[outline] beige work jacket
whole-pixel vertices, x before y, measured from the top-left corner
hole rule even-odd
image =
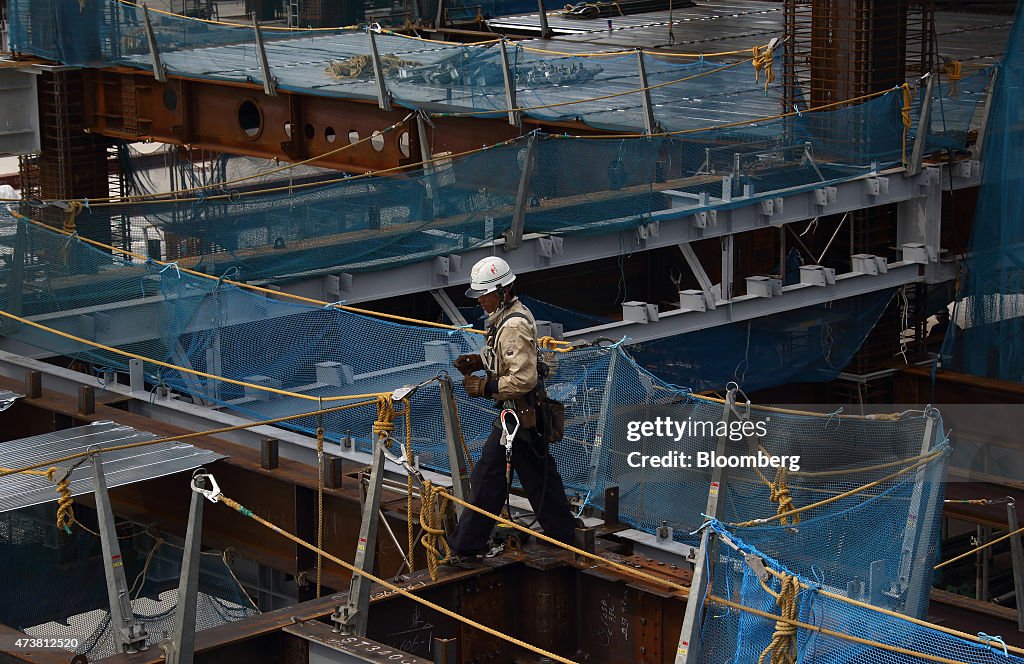
[[[492,396],[497,401],[512,400],[524,396],[535,388],[538,381],[537,369],[536,326],[533,314],[516,298],[507,305],[487,318],[486,324],[488,331],[488,340],[481,354],[489,378],[497,380],[497,392]]]

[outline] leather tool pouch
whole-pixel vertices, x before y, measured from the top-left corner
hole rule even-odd
[[[539,428],[543,441],[548,444],[553,444],[561,441],[564,434],[564,405],[547,397],[538,402],[536,410],[539,421]]]

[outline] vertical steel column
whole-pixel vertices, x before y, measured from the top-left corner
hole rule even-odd
[[[453,382],[450,376],[446,376],[439,381],[439,385],[442,407],[442,414],[453,483],[452,488],[454,496],[465,501],[470,500],[470,486],[468,470],[468,463],[460,443],[462,433],[459,428],[456,412],[456,402],[454,394]],[[456,514],[461,517],[462,512],[465,508],[460,505],[456,505]]]
[[[376,543],[380,514],[380,507],[385,458],[384,451],[384,441],[382,437],[376,441],[372,461],[367,492],[363,508],[356,553],[353,563],[357,569],[371,573],[374,567]],[[354,574],[351,583],[346,604],[338,606],[331,618],[336,625],[335,629],[341,633],[358,636],[365,636],[367,632],[369,600],[371,582],[359,574]]]
[[[511,69],[506,48],[506,39],[502,38],[499,44],[505,90],[509,124],[516,127],[522,127],[522,116],[521,112],[517,111],[516,90],[516,82],[514,74]]]
[[[146,640],[148,636],[143,625],[135,621],[121,554],[100,455],[95,453],[91,459],[93,466],[94,489],[109,604],[111,624],[115,646],[119,652],[133,653],[147,649]]]
[[[166,68],[162,63],[157,42],[151,22],[148,6],[145,2],[141,4],[146,36],[149,48],[152,68],[155,80],[162,83],[167,82],[166,72]],[[135,11],[130,7],[125,7],[125,11]]]
[[[591,451],[588,480],[588,493],[593,496],[597,490],[598,474],[601,451],[603,444],[603,439],[606,431],[611,403],[611,397],[619,349],[616,347],[611,349],[605,384],[596,426],[594,441]]]
[[[915,617],[923,617],[926,613],[930,595],[932,567],[933,562],[930,558],[924,561],[923,553],[932,543],[932,539],[926,540],[924,528],[934,520],[935,512],[939,507],[936,494],[937,488],[934,482],[924,487],[927,466],[923,466],[915,472],[915,484],[908,507],[908,515],[901,552],[901,559],[898,580],[899,589],[905,593],[905,602],[902,612]],[[930,407],[926,412],[925,429],[919,454],[923,455],[932,449],[935,435],[935,426],[938,416]]]
[[[970,151],[973,159],[978,160],[980,157],[987,131],[987,126],[990,116],[992,104],[992,99],[998,77],[1000,73],[1001,67],[997,65],[991,75],[988,86],[976,140]]]
[[[645,133],[649,135],[654,134],[658,132],[658,126],[654,116],[653,108],[651,100],[644,60],[644,54],[642,49],[638,48],[636,50],[638,61],[638,73],[642,97],[642,105],[644,120]]]
[[[548,39],[552,37],[553,33],[548,24],[546,9],[544,4],[544,0],[538,0],[539,19],[541,31],[541,39]]]
[[[191,499],[178,591],[178,602],[175,614],[171,650],[166,660],[167,664],[192,664],[194,659],[199,574],[201,565],[201,538],[204,496],[193,489]],[[201,477],[196,477],[192,482],[200,488],[205,488],[205,480]]]
[[[372,27],[368,27],[367,30],[370,48],[370,52],[376,85],[379,108],[385,111],[392,111],[391,96],[387,88],[383,68],[375,40],[375,32]]]
[[[272,97],[277,95],[277,81],[271,72],[265,48],[261,30],[257,18],[256,13],[252,11],[251,16],[254,32],[258,59],[263,79],[263,85],[265,94]]]
[[[935,75],[928,73],[927,78],[927,83],[922,101],[920,115],[911,156],[907,168],[907,176],[913,176],[920,172],[930,124],[930,114]]]
[[[733,235],[729,234],[722,237],[720,241],[721,245],[721,271],[720,300],[727,302],[732,299],[734,274]]]
[[[536,134],[531,134],[523,156],[523,160],[515,205],[510,228],[504,232],[505,242],[503,249],[507,251],[515,250],[521,246],[525,225],[525,217],[529,192],[530,181],[534,170],[534,165]]]
[[[699,653],[696,645],[700,637],[702,623],[703,599],[708,588],[717,556],[718,542],[717,535],[708,528],[703,528],[700,545],[695,555],[695,566],[675,658],[675,664],[691,664],[697,661]],[[725,470],[716,466],[712,472],[705,514],[710,517],[717,517],[719,508],[719,499],[725,493],[726,477]],[[735,404],[736,389],[730,389],[726,395],[722,418],[727,430],[732,409]],[[718,438],[716,454],[723,456],[727,454],[728,433]]]
[[[1021,535],[1019,533],[1010,537],[1011,551],[1011,559],[1017,608],[1018,630],[1024,633],[1024,547],[1022,547]],[[1013,533],[1020,528],[1015,506],[1015,502],[1011,500],[1007,506],[1009,532]]]

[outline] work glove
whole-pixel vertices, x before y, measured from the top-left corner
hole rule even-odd
[[[483,369],[482,357],[478,354],[462,354],[454,361],[454,365],[459,372],[466,376]]]
[[[466,375],[463,380],[463,385],[468,395],[472,397],[485,397],[485,391],[487,379],[483,377],[472,375]]]

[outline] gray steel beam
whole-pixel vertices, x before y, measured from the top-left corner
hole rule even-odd
[[[190,508],[178,590],[178,603],[176,608],[170,652],[166,660],[167,664],[192,664],[194,660],[199,573],[201,564],[201,538],[204,496],[193,489],[191,496]],[[201,488],[205,488],[205,480],[201,477],[197,477],[192,481]]]
[[[1014,584],[1014,593],[1016,597],[1017,608],[1018,630],[1024,632],[1024,592],[1024,546],[1023,548],[1020,533],[1010,536],[1011,552],[1011,562]],[[1009,532],[1013,533],[1020,528],[1015,502],[1011,501],[1007,506]]]
[[[517,191],[517,195],[510,228],[504,232],[503,236],[505,240],[503,247],[504,251],[512,251],[517,249],[522,245],[530,183],[535,164],[535,157],[536,134],[531,134],[523,155],[520,177]]]
[[[468,467],[468,461],[465,456],[462,445],[463,435],[459,427],[453,383],[451,376],[445,376],[439,383],[443,421],[451,471],[453,495],[462,500],[469,501],[471,494]],[[460,505],[455,508],[457,513],[460,517],[464,508]]]
[[[130,412],[159,420],[163,423],[190,431],[201,431],[244,424],[253,420],[176,399],[157,396],[144,392],[133,393],[129,386],[111,383],[104,388],[107,393],[119,395],[128,400]],[[76,398],[82,385],[95,386],[95,377],[40,361],[0,350],[0,376],[19,381],[25,380],[26,371],[39,371],[42,377],[43,388]],[[258,426],[219,434],[216,438],[248,447],[259,454],[263,439],[268,437],[278,439],[280,457],[313,466],[317,463],[315,438],[273,426]],[[372,455],[339,446],[328,450],[331,454],[350,460],[359,465],[370,465]],[[450,486],[450,477],[421,469],[422,475],[436,485]],[[406,473],[388,470],[386,474],[404,485]]]
[[[651,99],[644,59],[644,54],[643,49],[637,48],[636,50],[638,65],[638,76],[640,84],[640,90],[645,131],[646,134],[650,135],[658,132],[658,125],[654,115],[653,106]]]
[[[924,151],[930,127],[930,115],[932,95],[936,76],[928,72],[926,89],[924,94],[915,138],[911,156],[907,168],[907,175],[912,176],[920,172]]]
[[[431,289],[430,293],[443,311],[455,325],[469,325],[462,313],[443,289]]]
[[[704,598],[714,572],[713,566],[717,561],[718,534],[708,528],[703,528],[698,550],[694,557],[694,569],[689,596],[687,601],[680,635],[674,660],[675,664],[688,664],[698,661],[699,655],[698,643],[701,631],[704,606]],[[712,471],[706,508],[703,514],[707,517],[717,518],[719,510],[719,500],[724,494],[726,478],[726,470],[716,466]],[[737,389],[733,388],[727,392],[723,409],[722,422],[727,424],[733,414]],[[724,457],[728,452],[728,435],[719,436],[716,453]]]
[[[93,468],[95,498],[110,612],[110,621],[113,634],[114,646],[117,652],[133,653],[147,649],[146,641],[148,636],[143,625],[135,620],[112,510],[102,467],[101,455],[97,453],[91,457]]]
[[[590,235],[576,235],[553,236],[546,234],[526,233],[521,248],[503,255],[517,274],[572,265],[638,251],[644,251],[811,219],[815,217],[908,200],[920,195],[923,173],[913,177],[903,177],[904,168],[897,168],[842,183],[824,183],[819,189],[788,194],[784,191],[774,192],[784,205],[772,205],[772,215],[766,215],[760,199],[752,199],[745,203],[742,198],[734,197],[731,204],[739,207],[707,211],[684,195],[675,196],[677,207],[655,212],[643,218],[643,234],[632,228],[624,231]],[[383,270],[355,273],[342,273],[342,277],[313,277],[283,285],[283,290],[297,295],[328,300],[334,296],[352,303],[395,297],[469,282],[469,267],[479,260],[492,255],[505,242],[501,238],[458,254],[462,259],[460,267],[450,260],[443,270],[436,261],[427,260]],[[976,184],[971,178],[956,178],[953,186]],[[327,296],[331,283],[341,284]],[[599,231],[599,226],[592,225],[592,231]]]
[[[357,544],[353,565],[359,570],[372,573],[374,569],[377,537],[379,522],[385,459],[384,446],[385,440],[375,441],[373,458],[369,478],[369,484],[365,498]],[[346,603],[338,606],[331,618],[339,631],[347,635],[365,636],[367,632],[370,591],[372,583],[361,574],[355,573],[352,579]]]
[[[165,83],[167,80],[166,73],[166,69],[161,60],[158,45],[152,25],[147,4],[143,2],[141,6],[142,9],[145,31],[148,44],[154,77],[157,82]],[[129,7],[128,11],[133,11]]]
[[[610,323],[565,333],[565,339],[571,341],[593,340],[599,337],[628,338],[625,344],[633,344],[751,319],[896,287],[921,280],[918,263],[897,262],[888,265],[887,272],[874,275],[853,272],[836,276],[834,285],[819,286],[806,284],[795,284],[783,287],[781,294],[773,297],[745,295],[718,304],[717,309],[703,312],[683,309],[659,312],[658,319],[647,323],[625,321]]]
[[[516,94],[516,85],[515,76],[511,69],[506,48],[506,39],[502,38],[499,44],[505,90],[505,94],[508,111],[508,116],[509,124],[516,127],[522,127],[522,112],[515,110],[517,107]]]
[[[261,30],[255,12],[252,12],[251,15],[259,64],[263,78],[263,85],[265,94],[272,97],[277,95],[277,80],[271,71],[265,48]]]
[[[378,105],[381,110],[388,111],[392,111],[391,96],[386,84],[385,76],[375,39],[375,32],[373,27],[368,27],[367,30],[375,82],[377,91]]]

